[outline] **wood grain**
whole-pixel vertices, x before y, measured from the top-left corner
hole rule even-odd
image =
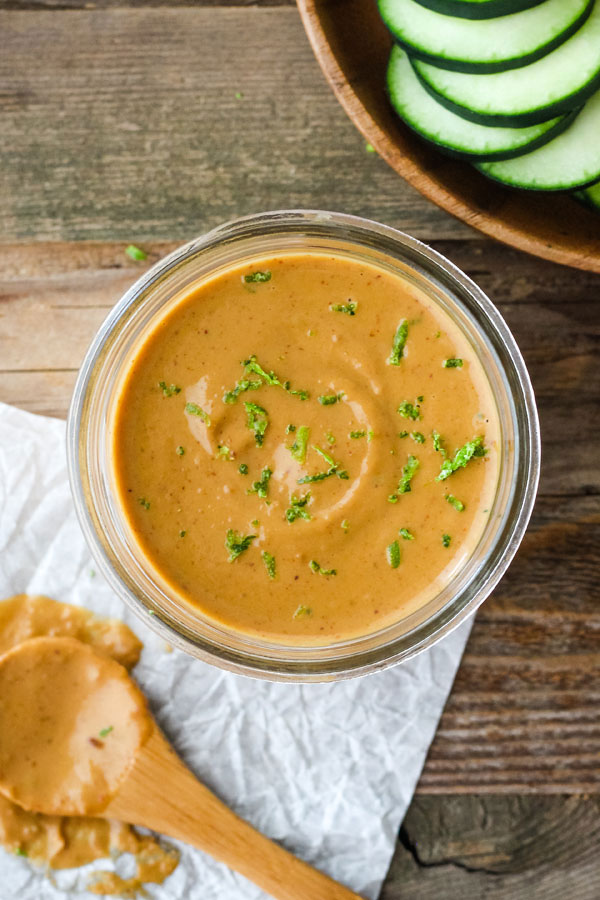
[[[419,236],[468,237],[471,231],[431,204],[427,204],[375,154],[366,152],[365,143],[340,108],[318,69],[295,7],[169,8],[0,11],[2,50],[0,57],[0,232],[4,239],[106,239],[110,240],[185,239],[237,215],[268,209],[296,207],[332,208],[385,221]]]
[[[477,241],[433,243],[473,276],[498,304],[513,329],[528,362],[539,403],[544,443],[541,489],[529,531],[507,575],[477,615],[474,629],[418,789],[424,793],[600,791],[600,721],[597,711],[600,700],[600,609],[597,602],[600,579],[600,479],[598,471],[600,369],[598,360],[597,276],[568,270],[489,242]],[[0,267],[0,399],[34,411],[64,416],[78,367],[92,335],[117,298],[151,263],[175,247],[174,242],[144,242],[148,262],[135,264],[125,254],[124,242],[4,244]]]
[[[164,735],[156,727],[139,752],[131,769],[106,808],[100,813],[101,817],[146,827],[160,834],[180,840],[196,847],[245,877],[275,900],[362,900],[356,893],[311,866],[259,832],[225,805],[217,796],[198,780],[176,755]]]
[[[483,900],[596,900],[600,894],[600,797],[494,797],[416,797],[401,828],[400,840],[380,900]]]
[[[306,30],[324,73],[343,107],[365,137],[398,173],[432,202],[488,235],[547,259],[600,273],[600,233],[597,216],[564,194],[512,190],[487,179],[468,164],[445,156],[419,138],[398,119],[385,96],[386,68],[392,41],[378,14],[376,4],[367,0],[297,0]]]

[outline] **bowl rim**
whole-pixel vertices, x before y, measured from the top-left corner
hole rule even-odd
[[[348,49],[348,42],[338,38],[339,20],[335,13],[336,0],[296,0],[303,26],[321,70],[338,101],[352,122],[383,159],[407,182],[429,200],[461,221],[498,241],[538,257],[567,266],[600,273],[600,237],[598,231],[597,214],[566,192],[525,191],[492,182],[463,161],[449,158],[416,136],[389,107],[383,116],[368,99],[367,92],[373,70],[372,60],[367,58],[371,45],[379,42],[378,32],[387,33],[373,0],[344,0],[350,7],[343,12],[353,23],[352,33],[364,35],[367,15],[370,27],[367,39],[361,39],[359,52],[366,58],[355,58]],[[385,100],[385,75],[376,94]],[[393,39],[388,35],[390,48]]]

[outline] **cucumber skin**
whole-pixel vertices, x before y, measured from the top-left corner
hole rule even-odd
[[[550,193],[570,193],[574,194],[597,184],[600,177],[600,170],[589,181],[567,185],[558,185],[554,187],[542,187],[518,185],[497,177],[483,170],[477,162],[472,165],[483,175],[490,180],[503,186],[515,190],[520,191],[535,192],[539,194]],[[587,199],[587,203],[591,202]]]
[[[562,33],[541,48],[529,54],[519,57],[498,62],[482,63],[474,63],[462,60],[454,60],[429,54],[419,48],[405,42],[389,25],[383,16],[378,2],[380,16],[397,44],[411,57],[439,68],[469,74],[494,74],[525,66],[540,59],[558,47],[572,36],[586,21],[593,9],[595,0],[588,0],[587,4],[577,19]]]
[[[522,127],[539,124],[546,120],[580,108],[600,87],[600,71],[585,85],[581,89],[553,104],[525,113],[513,115],[493,114],[482,114],[455,103],[436,91],[420,74],[418,70],[413,66],[415,72],[421,83],[434,99],[451,111],[474,123],[491,126]]]
[[[486,154],[477,154],[453,149],[430,138],[419,131],[397,111],[390,97],[389,99],[395,113],[410,130],[429,145],[435,148],[448,157],[458,160],[474,163],[478,162],[503,161],[515,158],[538,149],[562,133],[571,123],[580,111],[580,107],[572,111],[553,127],[529,143],[515,150]]]
[[[554,187],[537,187],[516,185],[504,180],[499,179],[479,168],[477,163],[472,165],[483,175],[490,180],[507,188],[517,191],[521,191],[530,193],[533,192],[540,194],[549,193],[574,193],[585,188],[590,187],[597,183],[600,172],[594,176],[592,180],[576,185],[562,185]]]
[[[573,191],[573,198],[597,214],[600,214],[600,198],[598,201],[594,199],[584,190]],[[590,185],[587,187],[593,187],[598,184],[600,184],[600,182],[596,182],[595,185]]]
[[[529,9],[541,4],[545,0],[490,0],[480,3],[457,0],[416,0],[419,4],[435,12],[452,17],[474,20],[483,20],[511,14]]]

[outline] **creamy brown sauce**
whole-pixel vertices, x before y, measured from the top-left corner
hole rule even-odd
[[[178,864],[178,853],[173,849],[162,845],[155,837],[137,834],[129,825],[87,816],[72,817],[27,811],[0,793],[0,842],[6,849],[35,863],[45,863],[56,869],[78,867],[117,852],[134,854],[136,873],[127,879],[110,872],[97,873],[88,889],[93,893],[135,896],[146,882],[162,883]],[[58,747],[51,744],[51,755],[41,754],[53,770],[49,778],[46,769],[33,781],[26,775],[27,798],[39,809],[38,798],[31,795],[32,789],[40,792],[54,809],[57,771],[61,771],[59,795],[70,785],[70,801],[86,802],[92,785],[92,803],[109,788],[115,789],[115,747],[120,769],[125,755],[136,752],[133,748],[146,730],[145,702],[137,690],[123,689],[123,670],[118,666],[116,707],[104,705],[107,695],[100,689],[99,719],[105,723],[88,735],[90,750],[84,760],[78,752],[78,739],[57,759]],[[90,730],[89,715],[96,716],[89,709],[81,719],[73,705],[77,700],[77,688],[58,682],[46,664],[47,651],[52,642],[28,642],[27,669],[35,661],[33,678],[20,667],[20,677],[12,686],[2,663],[6,657],[0,657],[3,709],[9,708],[21,720],[28,720],[27,732],[32,736],[32,742],[23,748],[23,725],[16,732],[0,730],[0,777],[18,777],[45,740],[51,739],[53,724],[64,725],[64,709],[71,710],[66,716],[87,734]],[[60,645],[61,653],[81,641],[130,669],[138,660],[143,645],[128,627],[116,620],[99,618],[87,610],[54,601],[47,597],[19,595],[0,603],[0,652],[8,655],[8,667],[16,675],[9,651],[23,643],[47,635],[72,639]],[[83,676],[67,669],[69,676],[81,685],[91,678],[97,686],[107,678],[114,681],[115,669],[110,659],[98,662],[93,653],[85,655],[86,671]],[[39,691],[41,681],[48,706],[52,705],[52,716],[42,715],[31,703],[31,694]],[[126,738],[123,752],[121,727],[130,732],[133,717],[124,713],[123,698],[130,714],[132,698],[144,714],[133,714],[135,739]],[[108,768],[97,760],[98,754],[107,749],[109,737],[113,742]],[[73,773],[87,785],[83,791],[73,787]],[[69,771],[69,753],[77,752],[75,768]]]
[[[152,722],[143,696],[122,666],[79,641],[66,637],[35,637],[21,643],[0,657],[0,790],[23,808],[51,814],[82,815],[98,812],[105,808],[127,776],[139,751],[151,733]]]
[[[29,595],[21,594],[0,602],[0,656],[26,639],[41,636],[75,638],[104,653],[129,670],[139,662],[142,644],[133,632],[123,623],[117,620],[97,617],[90,610],[62,603],[42,595]]]
[[[386,270],[331,256],[291,254],[257,260],[214,277],[178,299],[140,344],[123,379],[112,422],[115,487],[139,553],[159,582],[214,621],[262,638],[300,644],[315,644],[354,638],[393,623],[433,598],[472,552],[484,528],[497,484],[499,431],[498,418],[489,383],[472,347],[445,312],[409,283]],[[475,438],[486,451],[443,480],[437,480],[443,461]],[[240,363],[254,355],[256,363],[288,384],[287,389]],[[389,362],[400,323],[407,331],[397,366]],[[309,430],[306,455],[291,449],[302,428]],[[243,277],[257,271],[269,273],[268,280],[247,283]],[[405,493],[397,491],[410,467],[417,463]],[[234,390],[243,379],[254,383],[249,390]],[[289,516],[295,504],[302,512],[290,523]],[[300,483],[334,469],[323,480]],[[308,391],[306,400],[291,391]]]

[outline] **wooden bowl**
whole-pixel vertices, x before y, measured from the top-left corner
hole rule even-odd
[[[385,93],[385,73],[392,41],[378,14],[375,0],[296,0],[303,23],[318,61],[338,99],[356,126],[384,159],[406,180],[432,202],[491,237],[535,255],[577,268],[600,272],[600,217],[565,194],[526,192],[508,189],[487,179],[468,164],[448,158],[413,134],[394,113]]]

